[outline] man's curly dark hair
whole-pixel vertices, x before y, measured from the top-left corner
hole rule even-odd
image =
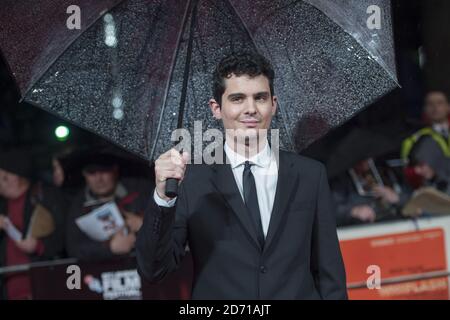
[[[274,96],[274,91],[273,84],[275,76],[274,71],[269,61],[265,57],[258,53],[254,52],[239,52],[237,53],[232,53],[224,57],[217,66],[213,74],[213,98],[220,104],[222,103],[221,99],[223,94],[225,91],[225,79],[231,77],[232,74],[239,76],[246,75],[252,78],[261,75],[268,77],[271,96]]]

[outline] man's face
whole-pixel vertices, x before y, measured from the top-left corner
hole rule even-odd
[[[0,168],[0,195],[7,199],[15,199],[19,197],[23,194],[24,189],[23,187],[24,179],[19,176],[4,170]]]
[[[117,168],[109,170],[98,170],[91,172],[87,171],[83,172],[84,177],[87,185],[93,194],[100,197],[112,195],[115,189],[117,184],[118,172]]]
[[[431,180],[435,175],[435,173],[433,169],[427,164],[422,162],[422,163],[417,164],[414,168],[414,172],[422,178],[426,180]]]
[[[277,100],[276,96],[271,96],[269,81],[266,76],[261,75],[251,78],[247,75],[237,76],[233,75],[229,78],[225,79],[225,91],[222,96],[222,104],[220,105],[214,99],[210,100],[210,107],[216,119],[221,119],[228,134],[231,130],[239,136],[243,136],[254,137],[260,134],[259,129],[269,129],[272,118],[276,111],[277,104]]]
[[[427,118],[433,123],[440,123],[446,121],[448,117],[450,110],[450,106],[444,94],[440,92],[432,92],[427,95],[425,102],[425,113]]]
[[[370,169],[369,163],[369,159],[365,159],[356,164],[354,168],[357,172],[363,174],[363,173],[367,173]]]

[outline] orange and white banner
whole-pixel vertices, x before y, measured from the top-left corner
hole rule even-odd
[[[340,229],[338,233],[347,276],[348,293],[350,299],[383,299],[387,300],[396,299],[449,299],[448,262],[450,255],[448,251],[450,234],[450,217],[443,218],[433,218],[414,221],[405,221]]]

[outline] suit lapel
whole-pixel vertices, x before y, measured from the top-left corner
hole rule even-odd
[[[211,166],[215,173],[212,183],[218,193],[222,195],[229,206],[236,215],[246,231],[253,241],[255,245],[261,250],[256,234],[252,221],[243,201],[237,185],[230,165],[225,162],[222,164],[215,164]]]
[[[279,158],[278,173],[278,177],[275,197],[266,240],[265,242],[264,251],[268,250],[280,226],[283,217],[286,213],[287,206],[291,201],[292,195],[297,188],[298,180],[298,174],[294,174],[292,169],[294,164],[284,152],[280,150]]]

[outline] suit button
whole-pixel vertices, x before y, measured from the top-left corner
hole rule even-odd
[[[267,270],[266,266],[260,266],[260,272],[262,273],[266,273],[267,271]]]

